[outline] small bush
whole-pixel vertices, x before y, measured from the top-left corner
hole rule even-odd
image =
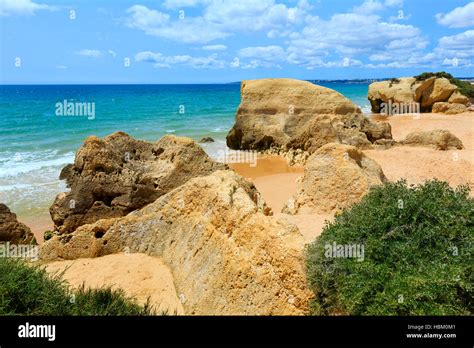
[[[446,72],[442,71],[443,72],[434,72],[436,73],[430,72],[425,72],[418,75],[414,76],[417,81],[423,81],[429,78],[435,77],[438,78],[445,78],[449,80],[453,79],[454,77],[450,74]]]
[[[137,304],[134,300],[127,298],[121,290],[113,290],[109,288],[97,289],[86,289],[82,287],[76,291],[70,290],[60,276],[50,277],[45,270],[37,266],[30,266],[21,260],[8,258],[0,258],[0,315],[104,315],[149,315],[154,314],[148,303],[143,307]]]
[[[393,84],[397,84],[400,83],[400,79],[396,78],[391,78],[390,81],[389,87],[392,87]]]
[[[310,305],[313,315],[341,314],[354,315],[468,315],[474,312],[473,291],[474,277],[473,260],[474,222],[474,200],[468,196],[469,190],[465,185],[453,190],[447,183],[434,180],[416,187],[408,187],[405,181],[389,183],[371,190],[360,202],[336,217],[335,221],[326,225],[320,237],[306,248],[306,263],[309,282],[316,296]],[[334,243],[341,244],[359,244],[364,246],[364,258],[361,262],[354,258],[325,257],[326,247]]]

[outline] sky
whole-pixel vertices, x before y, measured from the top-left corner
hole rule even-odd
[[[460,0],[180,0],[147,1],[143,0],[0,0],[0,84],[201,83],[224,83],[264,77],[287,77],[303,79],[336,79],[385,78],[410,76],[426,71],[446,71],[458,77],[474,77],[474,1]]]

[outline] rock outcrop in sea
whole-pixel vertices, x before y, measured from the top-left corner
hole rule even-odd
[[[231,149],[264,151],[269,149],[294,150],[301,150],[306,151],[310,154],[323,145],[332,142],[342,143],[362,147],[370,145],[378,140],[392,138],[390,124],[382,122],[374,123],[367,119],[356,105],[336,91],[304,81],[281,78],[243,81],[241,85],[241,102],[237,111],[235,124],[227,135],[227,144]]]
[[[379,113],[383,111],[384,104],[395,103],[409,106],[414,103],[418,103],[419,111],[424,112],[438,112],[451,114],[465,112],[470,103],[469,98],[458,92],[458,87],[450,82],[447,78],[441,77],[431,77],[424,80],[418,80],[414,77],[406,77],[404,78],[375,82],[369,85],[368,98],[371,104],[372,112]]]
[[[36,240],[34,236],[29,227],[22,223],[17,220],[16,214],[12,213],[8,207],[4,204],[0,202],[0,243],[7,242],[14,244],[23,244],[27,245],[32,244],[36,244]]]
[[[171,269],[177,291],[187,314],[225,315],[230,314],[275,315],[296,315],[306,313],[311,293],[308,289],[302,263],[303,238],[296,226],[268,215],[270,211],[253,185],[231,170],[215,171],[209,175],[192,179],[163,195],[152,203],[123,217],[100,220],[94,223],[81,226],[72,234],[55,236],[44,244],[41,250],[41,256],[43,260],[72,259],[83,257],[95,257],[120,252],[131,253],[138,252],[160,257]]]
[[[82,225],[95,222],[100,219],[109,219],[123,216],[148,204],[194,177],[207,175],[219,169],[225,169],[226,165],[215,162],[192,139],[168,135],[153,143],[135,139],[122,132],[117,132],[102,139],[92,136],[87,138],[81,148],[77,151],[74,163],[67,166],[61,171],[60,179],[65,179],[70,191],[59,194],[50,208],[50,212],[56,231],[60,234],[72,232]]]

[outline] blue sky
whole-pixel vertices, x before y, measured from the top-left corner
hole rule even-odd
[[[97,1],[19,0],[0,0],[0,28],[1,38],[0,84],[57,83],[205,83],[238,81],[245,79],[268,77],[290,77],[304,79],[339,79],[372,78],[409,76],[425,71],[445,70],[456,76],[474,76],[474,2],[463,0],[266,0],[168,0],[164,1],[122,0]]]

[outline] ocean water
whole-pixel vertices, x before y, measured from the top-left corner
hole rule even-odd
[[[58,179],[61,168],[73,162],[75,152],[90,134],[102,137],[119,130],[139,139],[154,141],[166,134],[185,136],[198,140],[205,136],[211,136],[217,142],[202,145],[208,154],[215,158],[219,149],[225,149],[225,136],[234,123],[235,112],[240,102],[240,83],[211,85],[84,85],[0,86],[0,202],[7,204],[21,218],[44,215],[58,193],[66,190],[65,184]],[[365,111],[369,111],[367,97],[368,83],[326,82],[318,84],[337,90],[358,105]],[[88,103],[90,114],[81,116],[58,115],[61,111],[58,103],[64,105],[64,100],[71,103]]]

